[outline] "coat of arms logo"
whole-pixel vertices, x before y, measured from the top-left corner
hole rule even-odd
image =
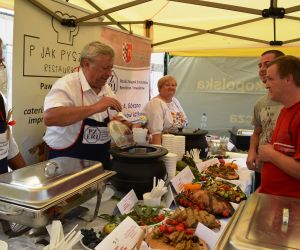
[[[125,42],[123,42],[122,50],[122,54],[123,60],[127,63],[129,63],[131,61],[132,57],[133,48],[132,44]]]

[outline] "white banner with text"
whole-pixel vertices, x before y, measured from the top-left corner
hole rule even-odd
[[[119,98],[128,117],[137,115],[140,111],[145,102],[149,101],[149,71],[151,48],[150,41],[135,37],[124,32],[118,32],[112,29],[95,26],[81,26],[69,27],[61,25],[58,21],[29,1],[15,0],[14,6],[15,10],[14,29],[13,64],[12,104],[14,108],[13,117],[16,123],[13,129],[14,136],[27,163],[31,164],[40,161],[44,150],[38,146],[43,142],[42,138],[46,128],[43,123],[43,110],[44,98],[56,80],[61,77],[72,72],[79,66],[80,53],[83,47],[88,43],[95,40],[99,40],[109,44],[113,47],[116,53],[116,65],[109,83]],[[68,19],[77,19],[91,13],[78,7],[61,0],[52,0],[46,1],[38,0],[36,1],[61,17]],[[118,42],[112,43],[108,37],[113,37],[117,36]],[[102,19],[96,18],[90,21],[98,22]],[[145,51],[140,54],[139,48]],[[144,40],[146,45],[141,45]]]

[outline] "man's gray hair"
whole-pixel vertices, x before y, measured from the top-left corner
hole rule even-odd
[[[86,59],[90,60],[100,55],[107,55],[113,57],[115,56],[114,50],[110,46],[105,44],[98,41],[93,41],[85,46],[81,52],[80,59],[80,64],[82,67],[83,60]]]

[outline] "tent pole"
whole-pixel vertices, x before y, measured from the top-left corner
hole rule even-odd
[[[55,19],[60,23],[62,23],[63,18],[62,18],[42,4],[35,0],[27,0],[37,7],[51,16]]]
[[[109,15],[107,14],[104,16],[106,17],[112,22],[116,25],[123,30],[128,31],[128,30],[114,19]],[[90,0],[84,0],[88,3],[98,11],[103,11],[102,9],[93,2]]]
[[[77,19],[76,22],[78,23],[98,17],[114,12],[118,11],[135,6],[147,2],[152,0],[137,0],[128,3],[122,4],[118,6],[102,11],[85,16]]]

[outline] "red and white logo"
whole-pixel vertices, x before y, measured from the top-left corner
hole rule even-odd
[[[122,54],[123,60],[127,63],[129,63],[130,62],[132,58],[132,54],[133,50],[132,44],[126,43],[128,42],[123,42],[122,50]]]

